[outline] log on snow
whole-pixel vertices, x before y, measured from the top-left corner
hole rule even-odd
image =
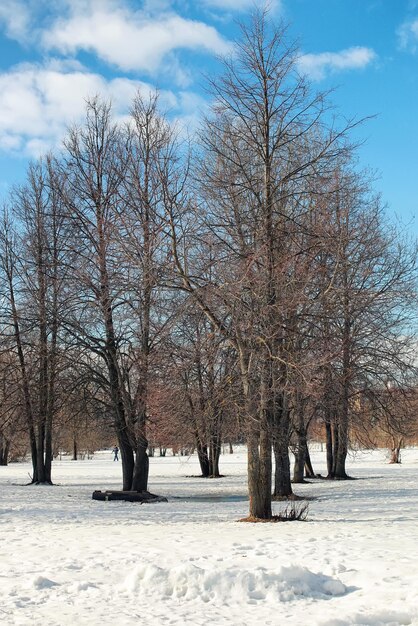
[[[115,491],[111,490],[103,491],[95,490],[92,495],[92,499],[103,501],[113,501],[113,500],[144,503],[168,502],[167,498],[146,492],[128,491]]]

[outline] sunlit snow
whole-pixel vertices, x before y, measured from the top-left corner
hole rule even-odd
[[[199,473],[196,457],[151,458],[150,491],[169,497],[168,504],[141,505],[137,503],[92,501],[93,489],[121,488],[121,464],[113,462],[110,451],[96,453],[93,459],[74,462],[68,459],[53,462],[54,487],[24,486],[31,468],[27,463],[0,467],[0,534],[1,548],[0,623],[6,625],[81,626],[146,624],[163,625],[243,624],[346,626],[351,624],[373,626],[418,625],[418,448],[404,451],[401,466],[388,465],[384,451],[360,453],[349,459],[348,471],[359,480],[344,482],[315,481],[295,488],[296,493],[310,497],[308,521],[276,524],[248,524],[236,522],[248,513],[246,494],[246,466],[244,449],[221,457],[221,470],[226,477],[214,481],[191,477]],[[325,474],[324,453],[317,449],[312,453],[315,471]],[[275,513],[286,505],[274,503]]]

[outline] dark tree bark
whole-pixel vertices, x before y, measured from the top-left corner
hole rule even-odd
[[[10,444],[10,440],[7,437],[6,438],[0,430],[0,466],[6,466],[8,465],[8,461]]]
[[[305,422],[305,403],[300,393],[296,392],[295,422],[294,429],[296,440],[294,453],[295,459],[293,477],[293,483],[304,483],[304,476],[306,460],[307,444],[307,428]]]
[[[215,433],[217,434],[212,434],[210,441],[209,452],[209,477],[214,478],[220,477],[219,465],[219,461],[221,452],[221,437],[220,432]]]
[[[313,466],[311,460],[308,444],[306,442],[305,459],[305,477],[308,478],[314,478],[316,475],[314,471]]]
[[[326,409],[325,423],[326,443],[326,449],[327,471],[327,478],[333,478],[334,468],[334,459],[333,440],[332,433],[331,412],[327,406]],[[325,401],[327,402],[327,397]]]
[[[209,459],[208,448],[206,444],[202,444],[199,437],[196,437],[196,449],[200,466],[202,477],[208,478],[210,474],[210,466]]]
[[[277,395],[273,408],[274,413],[273,420],[273,447],[275,463],[275,475],[273,496],[276,498],[287,498],[293,495],[291,480],[289,452],[290,436],[290,412],[287,406],[287,401],[286,394],[283,392]]]
[[[249,434],[247,446],[248,446],[248,481],[249,503],[249,517],[257,519],[270,519],[272,515],[271,497],[272,481],[272,463],[271,436],[267,429],[263,428],[260,433],[254,426],[254,431]]]

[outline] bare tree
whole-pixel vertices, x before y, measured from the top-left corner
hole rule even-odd
[[[30,164],[25,185],[15,189],[11,199],[11,208],[14,226],[6,213],[3,219],[1,261],[7,286],[6,295],[10,335],[19,365],[22,396],[32,455],[33,470],[32,483],[51,483],[52,443],[52,429],[56,397],[58,317],[58,302],[61,283],[58,270],[60,251],[62,247],[61,237],[62,217],[61,205],[56,193],[50,159]]]
[[[290,232],[294,232],[309,178],[330,173],[335,156],[344,150],[341,131],[326,129],[323,119],[327,104],[323,95],[312,95],[306,81],[297,74],[297,48],[286,43],[285,29],[271,27],[266,12],[255,14],[250,27],[243,26],[241,38],[232,57],[224,61],[224,74],[210,85],[215,97],[214,113],[206,122],[201,135],[202,154],[197,175],[202,203],[194,216],[203,221],[200,244],[204,261],[190,269],[190,241],[186,242],[186,214],[173,209],[169,216],[172,234],[174,263],[183,285],[226,341],[236,350],[240,369],[246,416],[248,453],[248,473],[251,517],[271,518],[272,444],[276,460],[276,495],[288,495],[291,491],[288,453],[290,404],[286,389],[290,364],[288,344],[292,341],[288,319],[294,306],[296,281],[287,270],[290,256],[296,254]],[[208,263],[212,269],[210,282],[207,273]],[[212,243],[205,249],[205,240]],[[189,249],[188,260],[184,250]]]
[[[379,392],[386,381],[392,377],[401,387],[410,386],[416,375],[413,365],[411,323],[414,313],[416,269],[416,254],[413,247],[401,240],[396,230],[386,224],[379,197],[372,193],[369,181],[364,174],[340,167],[331,183],[334,190],[329,196],[325,209],[328,214],[328,235],[318,263],[317,283],[322,295],[318,300],[317,316],[324,352],[322,371],[318,377],[318,386],[322,387],[322,407],[326,431],[328,477],[342,479],[347,478],[345,466],[348,451],[350,423],[356,420],[356,405],[359,398]]]
[[[72,292],[72,300],[65,319],[66,333],[105,364],[107,375],[107,386],[112,404],[114,423],[121,452],[123,475],[123,489],[131,490],[134,465],[134,444],[128,416],[126,412],[124,384],[120,366],[120,345],[123,334],[123,327],[117,324],[118,307],[124,299],[123,286],[123,271],[115,235],[117,228],[116,208],[120,200],[121,170],[121,137],[119,129],[112,123],[110,105],[95,98],[87,103],[86,119],[83,127],[71,129],[65,141],[65,152],[59,164],[67,182],[62,189],[63,201],[66,207],[69,226],[73,236],[72,249],[78,253],[66,288]]]
[[[122,162],[120,200],[118,213],[119,225],[117,236],[126,267],[126,301],[128,305],[125,322],[131,334],[124,350],[123,373],[125,381],[125,400],[135,439],[135,464],[132,488],[139,491],[146,490],[148,481],[147,429],[149,384],[154,368],[154,353],[168,329],[175,309],[175,295],[164,286],[165,281],[168,255],[167,240],[164,229],[164,178],[169,176],[172,162],[177,159],[175,134],[158,108],[158,94],[151,94],[147,100],[138,93],[133,102],[130,121],[126,129],[125,153]]]

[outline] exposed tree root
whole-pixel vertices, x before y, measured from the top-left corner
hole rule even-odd
[[[210,479],[214,479],[223,478],[227,476],[225,475],[221,475],[215,476],[211,475],[209,476],[205,476],[201,474],[197,475],[187,475],[186,478],[193,478]]]
[[[272,495],[272,500],[275,501],[281,502],[282,501],[286,501],[290,502],[304,500],[306,499],[306,497],[297,495],[293,493],[287,496]]]
[[[325,479],[326,480],[345,481],[348,481],[357,480],[357,478],[346,475],[347,476],[326,476]]]
[[[25,486],[31,486],[35,485],[40,486],[55,486],[53,482],[51,481],[46,481],[42,482],[38,481],[32,481],[30,482],[25,484]]]

